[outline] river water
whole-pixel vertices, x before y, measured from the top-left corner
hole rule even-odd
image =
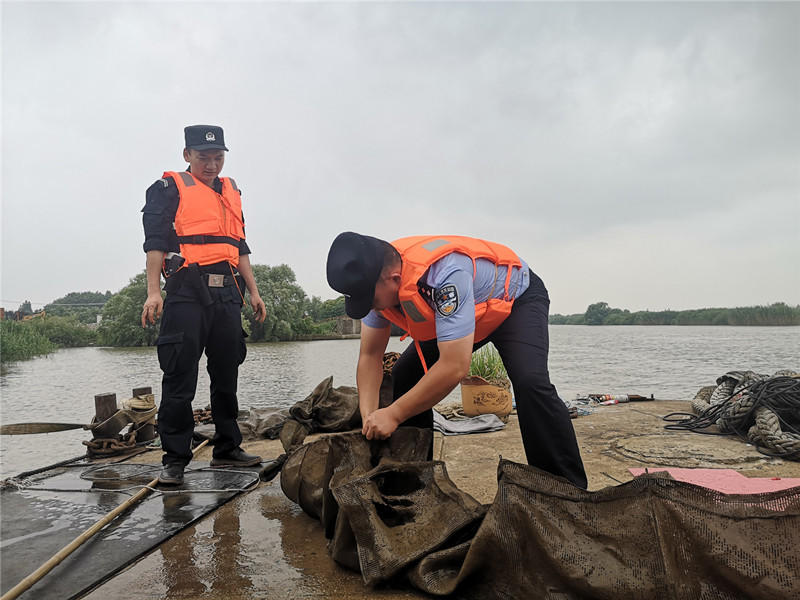
[[[598,327],[550,326],[550,377],[564,400],[592,393],[639,394],[662,399],[691,400],[700,387],[714,384],[716,378],[730,370],[750,370],[770,374],[780,369],[800,370],[800,327],[712,327],[636,326]],[[48,356],[12,364],[0,376],[0,419],[1,423],[38,422],[88,423],[94,414],[94,395],[109,392],[117,393],[118,403],[130,397],[133,387],[152,386],[159,401],[161,376],[154,348],[81,348],[60,350]],[[240,369],[239,399],[241,408],[288,407],[307,396],[319,381],[333,374],[335,386],[355,385],[355,366],[359,340],[342,340],[248,345],[248,357]],[[46,434],[0,437],[0,479],[85,453],[81,440],[91,439],[89,432],[80,429]],[[208,377],[202,367],[194,408],[204,408],[208,403]],[[402,351],[409,343],[391,337],[388,351]],[[449,398],[461,398],[457,388]]]

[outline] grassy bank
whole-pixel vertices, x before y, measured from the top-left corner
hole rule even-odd
[[[66,347],[79,347],[93,345],[97,339],[94,331],[73,317],[47,317],[34,319],[27,321],[0,321],[0,362],[4,363],[30,359],[34,357],[47,354],[59,348]]]

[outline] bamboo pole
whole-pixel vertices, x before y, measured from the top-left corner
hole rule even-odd
[[[108,513],[43,564],[36,570],[3,595],[0,600],[13,600],[21,595],[55,567],[80,546],[93,536],[122,512],[145,497],[159,481],[157,477],[133,496]],[[193,455],[207,444],[209,440],[205,440],[193,450]]]

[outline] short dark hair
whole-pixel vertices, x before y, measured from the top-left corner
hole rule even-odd
[[[387,266],[391,266],[399,262],[402,263],[402,259],[399,253],[395,247],[391,244],[383,240],[380,240],[382,246],[383,252],[383,257],[382,255],[383,263],[383,268],[386,268]]]

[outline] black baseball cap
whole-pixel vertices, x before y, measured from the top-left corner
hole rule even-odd
[[[223,130],[220,126],[204,125],[193,125],[184,128],[185,140],[185,148],[198,150],[217,149],[228,151],[224,143],[224,137]]]
[[[336,237],[330,248],[327,260],[327,279],[330,287],[345,295],[345,309],[348,316],[354,319],[361,319],[369,313],[374,302],[375,288],[383,267],[385,242],[376,238],[352,232],[343,232]]]

